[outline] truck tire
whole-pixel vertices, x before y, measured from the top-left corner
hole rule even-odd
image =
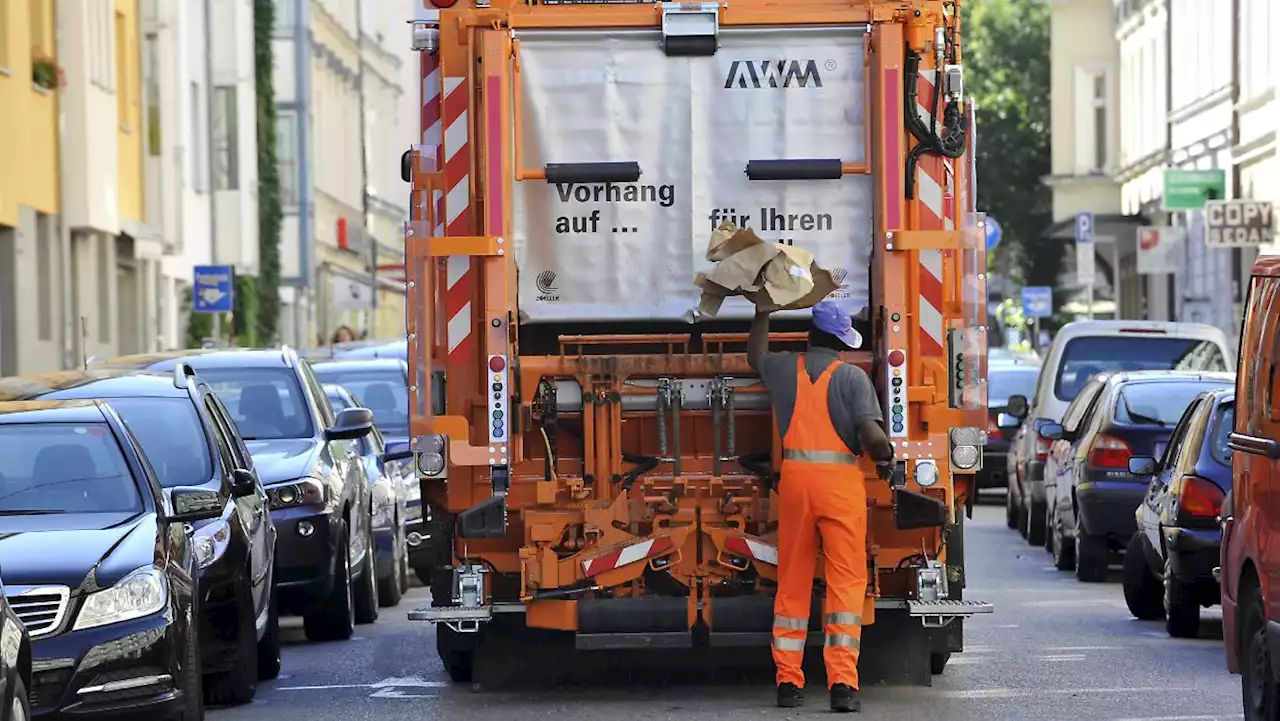
[[[951,657],[951,652],[935,652],[930,654],[930,667],[932,675],[939,675],[943,673]]]
[[[455,683],[472,683],[474,675],[474,662],[475,656],[474,643],[458,637],[463,636],[442,624],[435,624],[437,652],[442,664],[451,681]],[[471,636],[479,634],[465,634]]]
[[[1280,717],[1280,687],[1273,680],[1272,669],[1276,661],[1272,657],[1266,635],[1267,617],[1263,598],[1257,582],[1251,578],[1246,578],[1239,595],[1239,630],[1238,641],[1240,645],[1241,688],[1245,721],[1272,721]]]

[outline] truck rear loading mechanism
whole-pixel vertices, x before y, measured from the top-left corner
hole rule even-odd
[[[989,603],[965,599],[964,520],[972,511],[986,430],[985,231],[973,204],[972,108],[961,88],[959,2],[851,0],[596,3],[555,0],[426,0],[412,24],[423,76],[422,141],[403,156],[403,175],[412,185],[413,220],[406,227],[411,434],[423,496],[447,532],[434,536],[440,563],[430,572],[432,603],[409,617],[437,623],[438,650],[454,680],[467,680],[496,620],[571,634],[578,650],[769,646],[776,581],[777,486],[781,445],[765,391],[745,360],[747,306],[727,303],[718,318],[691,323],[694,273],[714,216],[758,217],[755,207],[796,219],[785,241],[807,246],[846,283],[838,293],[867,309],[867,348],[843,355],[875,378],[898,463],[890,480],[880,480],[866,461],[870,579],[864,613],[864,667],[881,655],[876,640],[892,639],[893,681],[926,684],[963,645],[963,618],[993,611]],[[772,349],[804,349],[804,311],[777,316]],[[814,613],[809,640],[821,646],[820,620]],[[816,610],[824,592],[820,561],[814,590]],[[574,186],[605,188],[575,201]]]

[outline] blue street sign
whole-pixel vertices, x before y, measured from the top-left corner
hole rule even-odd
[[[1022,298],[1023,316],[1031,318],[1043,318],[1052,316],[1052,288],[1045,286],[1035,286],[1022,288]]]
[[[986,234],[986,249],[989,251],[994,250],[998,245],[1002,237],[1002,228],[995,218],[988,216],[985,218]]]
[[[199,313],[228,313],[234,310],[234,267],[228,265],[194,266],[193,285],[193,311]]]
[[[1086,211],[1076,213],[1074,227],[1074,237],[1076,243],[1085,244],[1094,242],[1094,216],[1092,212]]]

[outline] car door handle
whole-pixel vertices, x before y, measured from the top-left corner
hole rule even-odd
[[[1272,439],[1264,438],[1234,432],[1229,435],[1228,447],[1233,450],[1274,459],[1280,459],[1280,443]]]

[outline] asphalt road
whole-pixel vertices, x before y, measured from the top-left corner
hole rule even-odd
[[[996,612],[967,623],[966,649],[929,688],[874,687],[863,689],[863,717],[909,721],[1013,721],[1204,721],[1242,719],[1238,679],[1225,671],[1219,614],[1209,609],[1200,640],[1171,640],[1160,623],[1134,621],[1125,608],[1116,570],[1108,584],[1081,584],[1072,575],[1054,570],[1044,550],[1031,548],[1003,523],[1003,508],[984,504],[965,528],[970,582],[965,597],[994,601]],[[821,680],[811,681],[807,708],[789,712],[773,707],[772,671],[766,663],[728,673],[687,668],[671,670],[672,657],[616,659],[586,656],[553,664],[531,654],[525,684],[496,691],[449,684],[437,659],[432,626],[406,620],[405,612],[426,602],[427,591],[417,587],[395,609],[384,609],[377,624],[358,627],[356,638],[346,643],[306,644],[296,623],[290,625],[281,679],[262,686],[253,705],[209,712],[216,721],[254,721],[283,718],[329,721],[449,719],[456,721],[554,719],[558,721],[684,719],[727,720],[800,718],[828,713]]]

